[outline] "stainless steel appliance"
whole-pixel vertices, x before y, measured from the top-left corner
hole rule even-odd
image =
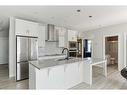
[[[69,53],[70,57],[76,57],[77,53],[77,42],[75,41],[69,41]]]
[[[82,39],[77,39],[77,43],[78,43],[77,47],[78,51],[77,53],[77,57],[82,57]]]
[[[77,42],[73,41],[69,41],[69,49],[74,49],[72,50],[77,49]]]
[[[31,37],[17,36],[16,39],[16,45],[17,43],[16,48],[17,49],[16,56],[16,81],[21,80],[28,78],[29,78],[29,65],[28,61],[37,60],[38,56],[38,39],[35,37]]]

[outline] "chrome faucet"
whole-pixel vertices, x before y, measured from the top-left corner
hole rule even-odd
[[[69,52],[68,48],[63,48],[62,53],[64,53],[64,50],[67,50],[67,57],[65,59],[69,60]]]

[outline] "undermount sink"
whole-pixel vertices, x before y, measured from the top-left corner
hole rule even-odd
[[[74,59],[70,57],[69,59],[61,58],[63,59],[58,59],[55,61],[62,61],[72,59]]]

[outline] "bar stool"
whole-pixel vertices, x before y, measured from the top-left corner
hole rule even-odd
[[[126,67],[121,70],[121,74],[126,80],[127,78],[127,67]]]

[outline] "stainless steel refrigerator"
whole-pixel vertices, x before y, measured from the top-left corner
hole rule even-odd
[[[17,36],[16,39],[16,52],[17,50],[16,54],[16,58],[17,56],[16,61],[16,81],[25,79],[29,78],[29,61],[36,60],[38,59],[38,38],[34,37],[27,37],[21,36]]]

